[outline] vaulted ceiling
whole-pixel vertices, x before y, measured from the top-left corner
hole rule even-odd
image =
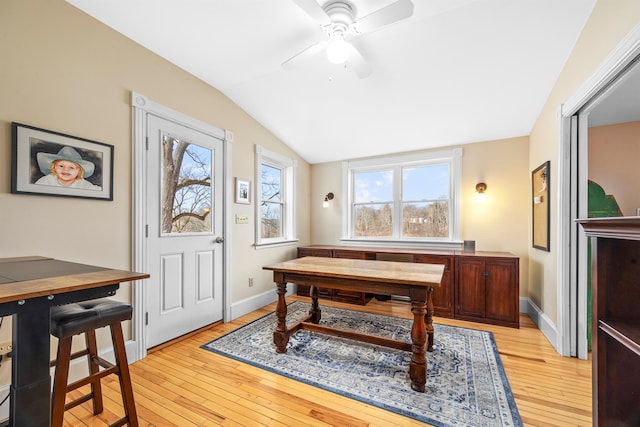
[[[410,17],[349,39],[370,67],[370,75],[359,79],[352,64],[336,65],[329,63],[323,51],[300,62],[292,69],[283,69],[281,63],[326,37],[319,25],[295,0],[65,0],[80,9],[219,90],[310,163],[317,163],[528,135],[580,34],[595,4],[594,0],[413,0],[413,12]],[[395,2],[391,0],[341,0],[350,2],[357,20]],[[317,0],[321,7],[336,0]]]

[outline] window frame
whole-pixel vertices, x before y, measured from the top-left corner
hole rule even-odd
[[[414,246],[453,249],[459,248],[461,241],[460,237],[461,209],[461,185],[462,173],[461,166],[462,148],[455,149],[369,159],[352,160],[343,162],[343,192],[346,196],[347,206],[343,211],[342,226],[342,241],[346,243],[369,244],[391,243],[401,246]],[[450,222],[449,238],[430,238],[402,237],[402,222],[397,220],[402,217],[402,172],[403,168],[447,163],[449,167],[450,215]],[[393,170],[394,175],[393,192],[393,212],[394,222],[392,237],[356,237],[354,231],[354,173],[359,172],[377,171],[375,170]]]
[[[295,207],[296,202],[295,195],[295,183],[297,164],[296,160],[271,151],[259,145],[255,146],[255,185],[254,189],[255,215],[255,248],[269,247],[294,243],[298,241],[296,236]],[[262,165],[266,165],[281,170],[281,202],[283,207],[282,212],[282,236],[275,238],[262,238],[262,219],[261,214],[262,178],[261,173]]]

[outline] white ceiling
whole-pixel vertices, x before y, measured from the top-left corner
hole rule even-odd
[[[372,67],[371,76],[359,80],[350,68],[330,64],[321,53],[292,70],[283,70],[281,63],[323,37],[319,25],[291,0],[66,0],[85,12],[218,89],[311,164],[316,163],[528,135],[595,4],[595,0],[414,0],[414,14],[409,18],[355,38],[353,42]],[[393,2],[389,0],[352,0],[357,19]]]

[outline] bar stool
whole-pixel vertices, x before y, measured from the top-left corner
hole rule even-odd
[[[138,423],[133,393],[122,331],[121,322],[132,318],[132,305],[108,299],[98,299],[64,305],[51,308],[51,334],[59,339],[57,358],[51,364],[55,369],[52,397],[51,420],[51,427],[59,427],[63,425],[64,412],[86,401],[93,400],[93,411],[95,416],[103,411],[103,404],[101,378],[113,374],[118,375],[121,392],[123,398],[124,416],[112,424],[112,427],[126,425],[137,427]],[[110,328],[116,363],[115,365],[103,359],[98,355],[95,330],[106,326]],[[70,361],[83,356],[88,357],[89,376],[67,385]],[[91,383],[91,392],[65,404],[67,392]],[[73,335],[85,334],[86,349],[71,354]]]

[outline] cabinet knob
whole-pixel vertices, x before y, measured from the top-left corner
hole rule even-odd
[[[483,271],[483,276],[486,277],[490,276],[489,275],[489,273],[485,271],[484,273]]]

